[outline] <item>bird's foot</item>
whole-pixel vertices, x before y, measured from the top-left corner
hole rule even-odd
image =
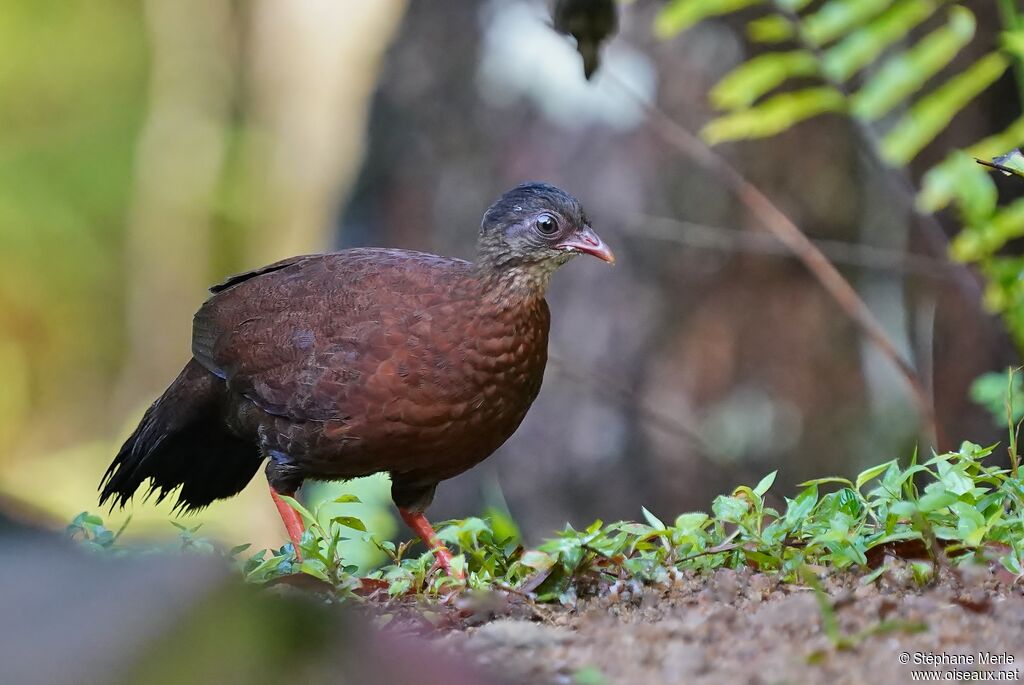
[[[441,568],[446,574],[459,580],[465,580],[465,574],[461,569],[454,573],[451,569],[452,554],[440,541],[431,525],[422,512],[415,512],[399,508],[399,512],[403,520],[424,542],[435,553],[435,561],[430,570],[430,574]]]
[[[435,555],[435,560],[430,569],[429,573],[432,573],[439,569],[443,570],[445,574],[452,576],[451,566],[452,554],[447,548],[442,545],[432,549]],[[464,575],[460,572],[455,576],[460,579],[464,579]]]

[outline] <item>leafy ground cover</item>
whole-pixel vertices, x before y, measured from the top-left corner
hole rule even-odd
[[[594,523],[581,531],[568,527],[533,549],[523,548],[515,524],[498,512],[439,525],[439,535],[458,553],[454,565],[466,572],[464,582],[432,570],[433,556],[414,542],[376,540],[361,520],[348,514],[357,498],[344,494],[310,509],[292,500],[308,525],[298,561],[291,545],[250,553],[248,544],[227,549],[199,536],[199,526],[177,524],[181,552],[222,556],[251,584],[317,596],[365,610],[388,629],[429,635],[437,646],[471,658],[500,674],[540,683],[807,682],[868,683],[909,682],[914,664],[928,670],[949,670],[950,665],[902,663],[902,654],[992,654],[1012,662],[968,666],[975,673],[1019,675],[1019,636],[1023,633],[1024,485],[1018,472],[1013,442],[1009,469],[992,464],[994,448],[965,443],[955,452],[880,464],[850,478],[824,477],[803,483],[793,498],[772,495],[775,473],[715,498],[709,512],[684,512],[669,524],[643,509],[643,522]],[[67,528],[70,536],[98,554],[118,556],[154,552],[125,544],[97,515],[82,513]],[[390,560],[365,576],[338,551],[351,536],[373,541]]]
[[[439,525],[439,536],[457,552],[452,566],[465,572],[465,582],[432,570],[432,554],[413,551],[413,543],[376,540],[360,519],[346,514],[344,506],[358,501],[353,495],[342,495],[311,510],[291,499],[308,526],[298,561],[291,544],[245,556],[247,544],[224,551],[197,535],[199,527],[179,526],[182,550],[223,554],[234,562],[249,583],[272,583],[300,574],[320,582],[320,589],[339,599],[357,597],[440,596],[455,590],[513,590],[536,602],[572,606],[580,597],[619,592],[628,585],[670,585],[686,573],[706,574],[719,569],[746,570],[775,574],[783,582],[804,583],[829,572],[855,572],[868,584],[886,572],[888,559],[905,561],[919,584],[927,585],[941,568],[954,573],[964,564],[990,565],[1011,583],[1024,577],[1024,486],[1013,458],[1009,469],[986,463],[995,449],[965,442],[959,451],[936,455],[922,462],[915,455],[904,468],[894,460],[867,469],[854,478],[824,477],[801,484],[803,489],[774,508],[766,501],[777,474],[770,473],[754,486],[741,486],[714,499],[710,512],[683,513],[669,524],[643,509],[644,522],[596,522],[581,531],[569,526],[534,549],[523,548],[514,523],[496,512],[488,518],[472,517]],[[96,515],[83,513],[69,525],[69,534],[90,548],[116,554],[133,553]],[[365,576],[339,554],[339,543],[354,535],[371,541],[387,554],[389,562]]]

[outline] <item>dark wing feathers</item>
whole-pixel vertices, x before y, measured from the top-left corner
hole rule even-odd
[[[216,294],[224,291],[238,284],[258,276],[280,270],[292,265],[316,256],[304,255],[281,260],[257,269],[230,276],[222,282],[209,288],[210,292]]]
[[[444,289],[447,280],[464,276],[471,266],[463,261],[398,250],[356,249],[331,254],[308,256],[282,262],[226,280],[195,315],[193,329],[193,357],[208,370],[226,380],[229,388],[252,401],[266,412],[298,421],[323,421],[342,418],[359,409],[345,404],[351,399],[350,386],[376,372],[396,348],[385,332],[401,330],[402,322],[415,316],[418,291]]]

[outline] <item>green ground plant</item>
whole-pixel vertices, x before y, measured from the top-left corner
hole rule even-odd
[[[395,597],[404,595],[437,596],[459,589],[516,591],[539,601],[572,605],[579,596],[615,592],[636,583],[667,586],[686,572],[701,573],[746,567],[779,575],[784,582],[803,583],[808,568],[819,573],[846,571],[861,574],[866,584],[879,578],[887,569],[887,559],[908,559],[921,584],[936,578],[938,568],[972,563],[999,564],[1016,579],[1024,578],[1024,483],[1013,470],[987,463],[995,449],[965,442],[958,451],[936,455],[920,463],[915,454],[904,468],[895,459],[862,471],[854,479],[832,476],[806,481],[796,495],[773,507],[766,498],[777,476],[773,471],[754,486],[741,486],[714,499],[710,512],[683,513],[668,524],[644,508],[642,522],[595,522],[581,531],[569,526],[533,549],[523,548],[514,524],[500,513],[441,523],[438,535],[457,553],[452,568],[466,572],[464,581],[436,572],[430,551],[413,551],[413,543],[376,540],[360,519],[346,514],[345,507],[359,500],[346,494],[311,509],[289,499],[308,525],[297,559],[291,544],[244,557],[248,544],[224,550],[196,535],[199,527],[179,526],[182,552],[223,554],[250,583],[265,584],[298,574],[319,580],[325,592],[339,599],[361,596]],[[82,513],[69,525],[68,534],[91,550],[108,554],[135,554],[95,515]],[[339,543],[355,535],[378,546],[389,558],[385,564],[363,577],[339,555]]]

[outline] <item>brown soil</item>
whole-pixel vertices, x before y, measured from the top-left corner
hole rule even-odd
[[[551,608],[513,599],[500,606],[462,597],[439,623],[444,626],[435,642],[447,650],[470,657],[489,671],[529,683],[654,685],[674,683],[814,683],[878,685],[913,682],[912,671],[937,670],[940,682],[986,679],[1016,682],[1024,669],[1024,595],[1020,587],[999,582],[985,570],[965,570],[961,576],[921,589],[900,569],[894,569],[876,584],[863,586],[856,577],[839,577],[825,582],[843,644],[839,646],[826,634],[821,607],[812,589],[778,583],[772,576],[723,570],[709,578],[681,577],[671,588],[632,587],[580,602],[575,609]],[[935,659],[965,660],[969,654],[974,663],[934,665]],[[982,664],[988,654],[1011,663]],[[911,663],[900,663],[904,653]]]

